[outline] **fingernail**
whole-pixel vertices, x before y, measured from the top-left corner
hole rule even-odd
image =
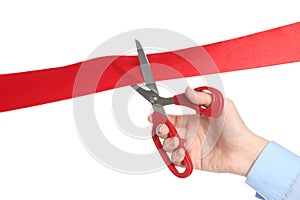
[[[152,116],[151,114],[148,118],[149,121],[152,122]]]
[[[173,163],[174,162],[177,162],[184,154],[184,150],[182,148],[178,149],[178,150],[174,152],[174,154],[171,159]]]
[[[173,137],[175,138],[172,140],[172,146],[176,148],[177,146],[178,148],[179,143],[179,139],[177,137]]]
[[[190,87],[187,87],[187,91],[191,93],[196,93],[196,91]]]
[[[191,89],[193,88],[187,87],[186,92],[187,96],[192,97],[194,97],[196,94],[195,90]]]
[[[181,147],[180,150],[179,148],[177,152],[176,150],[176,156],[180,156],[184,154],[184,151]]]
[[[162,133],[162,129],[163,125],[162,124],[158,124],[160,125],[157,125],[156,130],[156,134],[161,134]]]

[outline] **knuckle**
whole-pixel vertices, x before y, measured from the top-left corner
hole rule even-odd
[[[227,106],[231,107],[235,107],[234,103],[231,99],[227,98],[225,99]]]

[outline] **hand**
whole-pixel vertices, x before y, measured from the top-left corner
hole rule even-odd
[[[226,172],[246,176],[259,155],[268,143],[268,141],[252,133],[246,126],[240,116],[233,102],[226,98],[224,107],[223,116],[216,120],[224,119],[224,123],[219,123],[223,126],[215,129],[214,130],[219,130],[220,135],[216,143],[208,154],[203,157],[201,153],[205,139],[206,140],[213,136],[209,134],[218,134],[211,131],[207,134],[212,119],[202,115],[169,115],[169,118],[176,128],[180,137],[185,139],[185,144],[192,160],[195,169],[198,169],[213,172]],[[182,160],[184,159],[185,153],[183,149],[177,149],[179,142],[177,138],[169,138],[168,136],[169,128],[164,124],[159,127],[157,135],[164,139],[163,146],[164,150],[171,153],[171,159],[174,164],[178,166],[182,166]],[[202,92],[197,92],[187,87],[186,92],[187,97],[193,104],[208,106],[211,102],[211,97],[208,93]],[[151,117],[148,118],[151,122]]]

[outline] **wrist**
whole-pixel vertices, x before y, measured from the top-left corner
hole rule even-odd
[[[261,137],[260,137],[249,131],[245,136],[245,137],[239,146],[239,147],[234,154],[235,156],[234,160],[232,163],[230,173],[236,174],[239,175],[244,176],[246,177],[257,159],[267,145],[268,145],[269,141]]]
[[[242,169],[240,173],[240,175],[245,176],[247,176],[249,172],[261,153],[262,153],[266,146],[268,145],[269,141],[251,132],[252,133],[248,134],[248,139],[247,139],[243,149],[245,158],[245,162]]]

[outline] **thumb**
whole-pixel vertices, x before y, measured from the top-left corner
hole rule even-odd
[[[210,105],[212,101],[212,98],[210,94],[206,92],[198,92],[194,90],[189,87],[187,87],[185,91],[185,93],[188,99],[193,103],[197,105],[201,105],[206,106],[206,107]]]

